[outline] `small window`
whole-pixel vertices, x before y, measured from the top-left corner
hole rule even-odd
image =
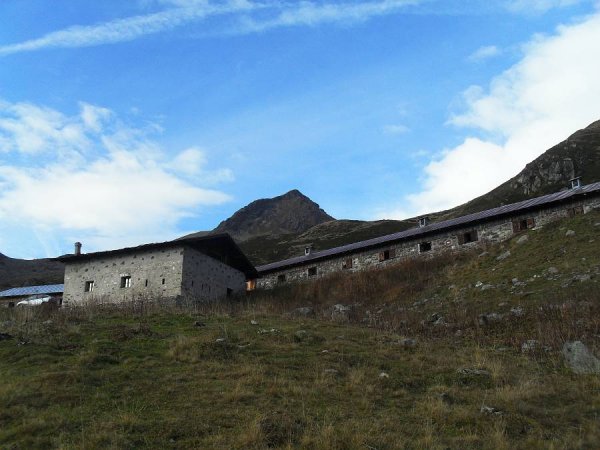
[[[121,279],[121,288],[127,288],[131,287],[131,276],[122,276]]]
[[[256,280],[254,279],[250,280],[249,279],[246,283],[246,290],[248,291],[252,291],[256,289]]]
[[[145,281],[145,287],[148,287],[149,282],[147,278]]]
[[[281,274],[277,276],[277,282],[280,283],[284,283],[286,280],[286,276],[285,274]]]
[[[471,230],[471,231],[458,235],[458,241],[460,245],[462,245],[478,241],[478,234],[477,230]]]
[[[84,292],[93,292],[94,288],[94,281],[86,281],[85,284],[84,288]]]
[[[308,275],[309,277],[316,276],[317,274],[317,267],[310,267],[308,270]]]
[[[353,259],[351,258],[347,258],[342,264],[342,268],[345,269],[351,269],[353,266]]]
[[[524,218],[526,219],[514,220],[513,223],[513,231],[516,233],[530,229],[535,227],[535,222],[534,218]]]
[[[380,262],[385,261],[391,259],[395,257],[395,250],[393,249],[389,249],[379,253],[379,260]]]
[[[430,242],[423,242],[419,244],[419,252],[421,253],[428,252],[432,250],[432,243]]]
[[[165,277],[164,279],[163,277],[161,283],[163,285],[165,285],[166,281]]]

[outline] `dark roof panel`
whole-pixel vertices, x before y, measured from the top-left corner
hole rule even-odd
[[[543,206],[561,202],[569,199],[581,197],[593,193],[600,193],[600,182],[573,189],[567,190],[499,207],[440,222],[432,223],[424,227],[419,227],[392,234],[312,253],[307,256],[301,256],[256,267],[259,274],[264,274],[287,267],[299,265],[313,261],[317,261],[359,250],[364,250],[384,244],[430,235],[435,232],[488,221],[511,214],[537,209]]]
[[[0,292],[0,297],[12,297],[27,296],[41,294],[62,294],[64,291],[64,284],[56,284],[52,285],[48,285],[30,286],[13,288]]]
[[[228,265],[242,272],[249,278],[256,277],[256,269],[241,250],[228,233],[219,233],[202,236],[186,237],[167,242],[146,244],[134,247],[76,255],[72,254],[62,256],[56,259],[65,263],[69,263],[83,261],[100,257],[119,255],[164,248],[170,248],[184,246],[189,246],[210,256],[215,255],[224,256]]]

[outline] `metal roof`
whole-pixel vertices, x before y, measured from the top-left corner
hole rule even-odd
[[[196,249],[212,257],[221,257],[229,265],[244,273],[247,278],[254,278],[257,274],[255,268],[228,233],[218,233],[199,236],[196,234],[189,237],[185,237],[170,241],[158,243],[153,243],[119,249],[89,253],[84,253],[80,255],[69,254],[56,258],[56,260],[67,263],[79,262],[96,258],[164,248],[171,248],[186,245]]]
[[[64,284],[52,284],[54,285],[49,285],[29,286],[13,288],[0,292],[0,297],[14,297],[27,296],[39,294],[62,294],[64,291]]]
[[[495,208],[440,222],[432,223],[423,227],[414,228],[400,232],[325,250],[276,262],[257,267],[258,274],[266,274],[277,270],[310,262],[314,262],[332,257],[380,246],[387,244],[426,236],[438,232],[488,221],[509,215],[538,209],[553,204],[571,200],[591,194],[600,194],[600,182],[573,189],[567,190]]]

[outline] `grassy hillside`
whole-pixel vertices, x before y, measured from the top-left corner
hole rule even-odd
[[[59,262],[47,259],[25,260],[10,258],[0,254],[0,291],[12,287],[17,287],[29,285],[35,285],[63,283],[64,277],[64,265]]]
[[[57,311],[0,309],[0,332],[10,336],[0,341],[0,448],[197,448],[252,449],[275,448],[341,449],[452,448],[599,448],[600,434],[597,424],[600,407],[600,378],[596,375],[576,375],[566,366],[560,352],[564,341],[581,340],[598,355],[600,347],[599,248],[600,213],[594,213],[528,232],[527,237],[466,255],[403,263],[389,269],[333,277],[258,294],[231,303],[178,308],[146,304],[115,308],[92,308]]]

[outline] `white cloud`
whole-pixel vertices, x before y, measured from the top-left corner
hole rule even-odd
[[[301,1],[296,3],[275,1],[269,2],[253,2],[249,0],[231,0],[223,2],[211,2],[207,0],[165,0],[158,3],[169,7],[162,11],[119,19],[94,25],[84,26],[77,25],[49,33],[39,38],[17,43],[0,46],[0,56],[49,48],[78,48],[129,41],[148,35],[171,30],[189,23],[198,22],[216,16],[232,15],[238,17],[239,25],[229,32],[236,34],[260,32],[271,28],[302,25],[313,26],[321,23],[338,22],[355,22],[367,20],[374,17],[398,12],[401,8],[421,3],[426,0],[381,0],[368,2],[324,3]],[[249,14],[261,10],[271,17],[252,18]]]
[[[497,46],[492,45],[488,46],[483,46],[478,49],[469,56],[468,58],[470,61],[477,62],[491,58],[497,56],[501,54],[501,50]]]
[[[545,12],[552,9],[572,6],[583,2],[586,0],[508,0],[507,5],[508,9],[515,12],[519,12],[536,13]]]
[[[297,26],[315,26],[322,23],[343,22],[351,23],[364,21],[374,17],[395,13],[408,6],[420,4],[424,0],[383,0],[378,1],[351,3],[321,3],[302,1],[292,6],[286,5],[280,13],[273,18],[256,20],[245,16],[236,32],[243,33],[259,32],[274,28]]]
[[[0,123],[9,115],[15,133],[5,133],[5,139],[9,144],[8,152],[0,162],[0,222],[5,227],[18,225],[39,235],[46,235],[50,232],[85,240],[94,249],[141,243],[151,240],[165,240],[176,235],[179,221],[198,212],[200,207],[219,204],[230,200],[226,193],[205,187],[233,175],[228,169],[208,170],[206,153],[192,148],[171,157],[149,138],[147,131],[126,126],[116,118],[114,113],[104,108],[83,104],[79,115],[67,116],[57,111],[34,105],[11,104],[4,102],[0,111]],[[32,150],[19,147],[22,142],[21,129],[30,129],[31,116],[46,125],[35,140],[47,142],[35,147],[37,151],[45,151],[46,162],[27,159],[25,164],[17,164],[20,152]],[[67,124],[77,130],[78,139],[74,140],[61,134]],[[85,155],[80,155],[81,140],[88,143]],[[50,144],[58,142],[64,150],[58,153]],[[191,179],[189,174],[200,175]]]
[[[579,129],[600,118],[600,82],[600,59],[592,57],[600,53],[600,12],[574,24],[559,27],[552,36],[537,36],[523,47],[524,56],[518,63],[493,79],[487,88],[477,86],[469,88],[464,95],[466,106],[465,111],[452,117],[449,122],[460,127],[470,127],[477,133],[466,137],[459,146],[445,150],[425,167],[422,191],[407,197],[406,204],[387,216],[401,217],[450,208],[489,191],[518,173],[529,162]]]
[[[410,128],[404,125],[400,124],[392,124],[388,125],[385,125],[383,128],[384,133],[389,134],[404,134],[410,131]]]
[[[11,104],[0,100],[0,147],[3,152],[14,151],[31,154],[37,154],[51,150],[60,151],[67,149],[78,152],[82,151],[90,145],[86,136],[83,125],[79,122],[66,117],[60,112],[28,103],[17,103]]]
[[[205,19],[211,16],[244,12],[261,6],[247,1],[233,1],[217,4],[207,2],[193,1],[180,2],[176,7],[150,14],[140,15],[89,26],[73,26],[57,31],[49,33],[40,38],[34,39],[19,43],[0,46],[0,56],[22,52],[33,51],[45,48],[74,48],[129,41],[148,35],[170,30],[188,23]]]

